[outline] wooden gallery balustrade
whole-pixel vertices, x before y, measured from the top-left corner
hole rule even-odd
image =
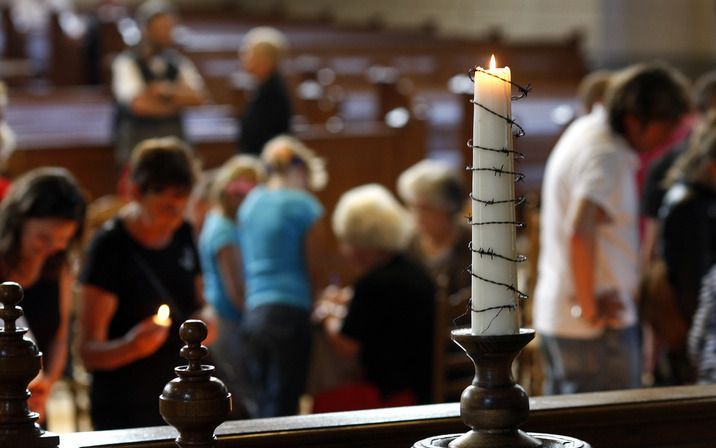
[[[711,385],[645,389],[549,397],[535,397],[530,400],[531,414],[523,429],[533,432],[544,432],[573,436],[588,442],[595,448],[713,448],[716,444],[716,387]],[[435,405],[255,420],[226,422],[217,429],[217,448],[302,447],[327,448],[363,447],[378,448],[410,448],[415,441],[434,435],[466,432],[460,419],[457,403]],[[60,437],[60,448],[89,448],[94,447],[131,448],[173,448],[176,431],[168,426],[145,429],[65,434]]]

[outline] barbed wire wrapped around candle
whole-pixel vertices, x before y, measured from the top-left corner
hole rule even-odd
[[[490,115],[504,121],[508,127],[511,137],[519,138],[525,134],[524,128],[511,117],[511,106],[504,107],[505,113],[499,112],[489,105],[479,101],[477,93],[470,101],[473,105],[488,113],[479,115],[476,108],[474,129],[476,142],[471,138],[466,144],[473,153],[473,163],[465,168],[473,173],[473,190],[477,190],[475,176],[490,173],[493,177],[511,176],[515,183],[524,180],[524,174],[513,169],[514,161],[525,158],[524,154],[512,150],[511,138],[505,138],[504,145],[498,144],[493,146],[490,142],[491,135],[478,137],[479,131],[485,131],[487,125],[478,123],[478,114],[484,121],[489,120]],[[503,198],[499,188],[495,188],[493,193],[472,191],[469,196],[473,204],[471,216],[466,219],[471,226],[507,226],[522,227],[522,223],[515,219],[514,208],[525,202],[524,196],[515,197],[513,188],[505,189]],[[491,247],[482,247],[486,240],[497,245],[486,236],[480,238],[481,244],[472,243],[477,239],[474,237],[468,248],[473,255],[473,263],[465,269],[477,281],[502,287],[519,300],[525,300],[528,296],[519,290],[512,280],[494,279],[488,273],[477,270],[476,261],[487,260],[491,262],[520,263],[526,260],[524,256],[511,253],[504,253]],[[489,302],[480,307],[476,306],[478,299],[475,286],[473,288],[473,296],[469,302],[468,311],[473,313],[473,333],[484,334],[497,333],[503,330],[489,330],[493,322],[505,310],[517,311],[517,300],[512,303]],[[509,80],[509,69],[505,70],[506,78],[495,73],[503,73],[493,67],[488,71],[479,67],[471,68],[468,74],[470,80],[476,83],[476,74],[486,75],[510,86],[505,102],[515,101],[527,96],[531,89],[530,84],[524,87]],[[511,213],[506,213],[507,219],[478,218],[479,207],[507,206],[513,206]],[[475,314],[497,312],[484,323],[474,324]],[[494,82],[481,78],[486,85],[484,95],[490,95],[490,83],[495,90]],[[474,152],[479,151],[489,155],[482,158]],[[479,164],[475,161],[488,158],[489,162]],[[518,95],[512,95],[513,86],[519,91]],[[495,158],[502,156],[506,157],[504,163]],[[500,139],[499,129],[494,134]],[[494,103],[495,97],[487,98]]]

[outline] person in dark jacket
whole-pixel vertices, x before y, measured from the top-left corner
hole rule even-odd
[[[238,152],[259,155],[267,142],[278,135],[290,133],[290,121],[292,112],[289,94],[279,71],[279,63],[286,51],[287,47],[286,39],[283,34],[274,28],[266,27],[258,27],[249,31],[244,38],[240,52],[240,56],[243,70],[254,77],[257,82],[257,88],[251,94],[247,104],[240,117],[240,132],[238,142]]]
[[[703,278],[716,260],[716,113],[712,112],[701,126],[694,131],[688,150],[676,160],[674,165],[667,175],[667,182],[671,185],[666,194],[660,215],[663,220],[661,243],[668,281],[674,292],[678,311],[687,328],[691,326],[698,304],[699,294]],[[669,354],[670,360],[679,374],[677,378],[684,382],[691,382],[693,378],[691,368],[686,357],[685,342],[678,352]]]
[[[691,139],[689,149],[676,160],[665,181],[670,184],[660,214],[664,221],[662,236],[662,248],[669,281],[679,294],[681,307],[685,318],[690,321],[695,311],[699,291],[703,277],[716,259],[716,112],[712,112]]]

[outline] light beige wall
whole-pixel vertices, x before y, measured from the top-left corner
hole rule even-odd
[[[583,32],[585,53],[595,66],[618,65],[623,62],[659,57],[669,60],[700,60],[705,64],[716,57],[716,6],[714,0],[173,0],[179,4],[214,4],[235,5],[249,11],[260,12],[281,8],[290,16],[301,18],[314,18],[328,11],[340,23],[364,23],[376,17],[390,27],[417,27],[429,21],[434,24],[440,34],[480,36],[498,28],[507,40],[560,39],[577,31]],[[75,0],[76,4],[85,6],[97,4],[100,0]],[[140,0],[127,0],[131,4]]]
[[[440,33],[450,35],[478,35],[499,27],[509,39],[561,38],[578,29],[583,30],[592,38],[597,22],[599,0],[463,0],[294,0],[281,3],[288,13],[300,17],[314,17],[328,10],[338,21],[350,23],[361,23],[378,16],[387,25],[401,27],[415,27],[432,20]],[[239,0],[240,5],[248,9],[263,11],[273,8],[276,3],[271,1]]]
[[[716,6],[712,0],[603,0],[600,26],[602,39],[595,47],[597,58],[608,59],[638,57],[661,57],[673,59],[681,59],[685,57],[700,58],[713,57],[716,53],[715,40],[715,20]]]
[[[377,17],[390,26],[418,26],[431,20],[443,35],[480,35],[498,27],[507,39],[521,40],[562,38],[577,30],[585,33],[584,48],[587,57],[597,65],[612,65],[627,61],[658,57],[669,59],[701,59],[716,58],[716,7],[713,0],[358,0],[237,0],[242,7],[250,10],[265,11],[279,4],[290,14],[299,17],[314,17],[328,10],[339,22],[358,23]]]

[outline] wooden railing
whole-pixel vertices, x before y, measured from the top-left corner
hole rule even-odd
[[[528,431],[557,434],[575,437],[590,443],[593,448],[712,448],[716,443],[716,386],[684,386],[671,388],[659,388],[532,398],[530,418],[523,428]],[[458,403],[269,419],[227,422],[218,428],[217,448],[302,447],[327,448],[363,447],[378,448],[410,448],[414,442],[430,436],[465,432],[465,427],[460,420]],[[69,434],[61,436],[61,448],[84,448],[101,447],[124,448],[173,448],[177,432],[169,426],[143,429]]]

